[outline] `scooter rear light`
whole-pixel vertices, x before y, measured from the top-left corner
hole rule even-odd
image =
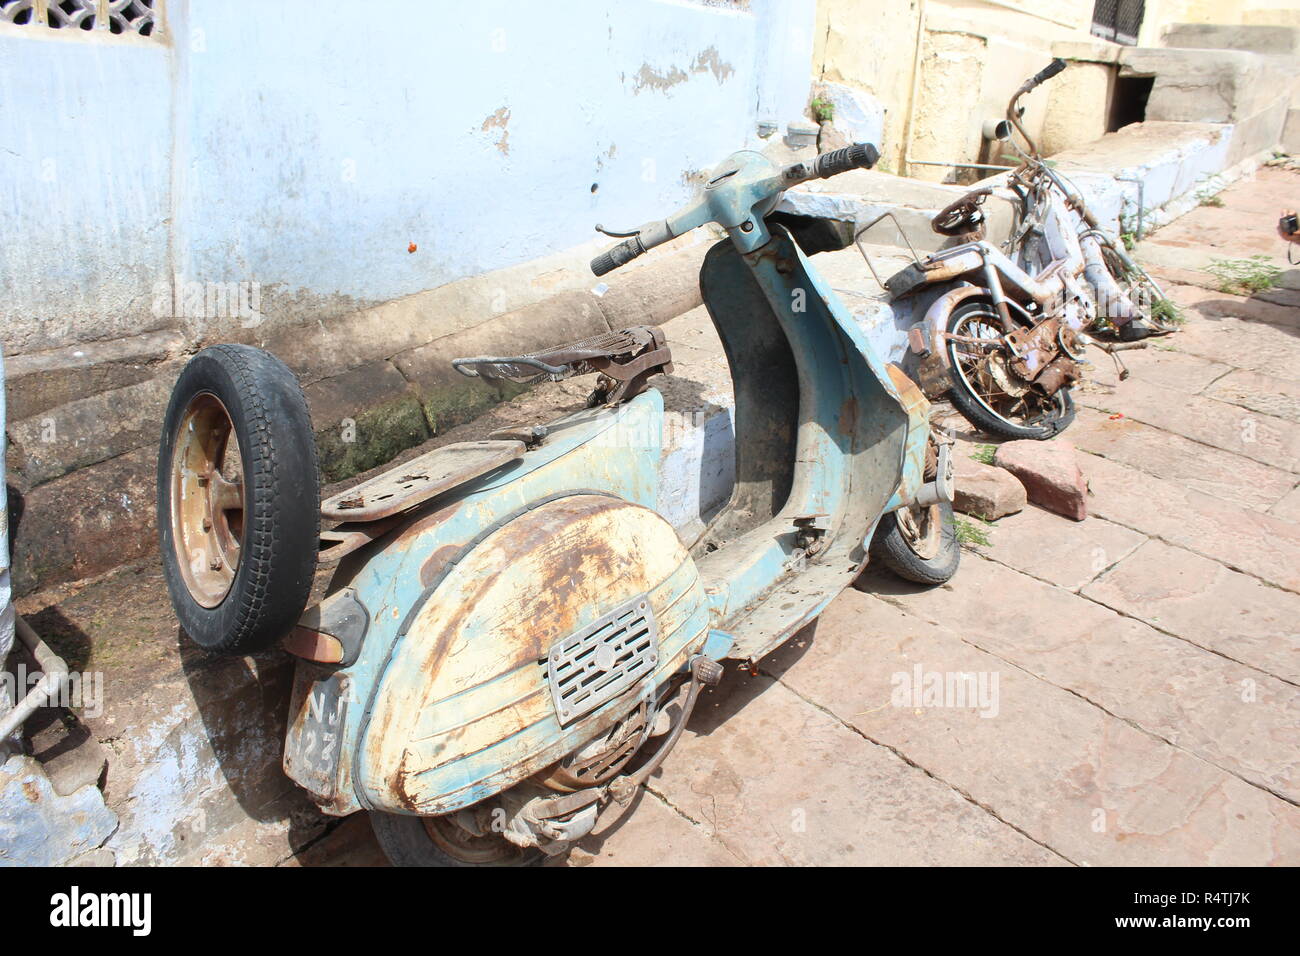
[[[329,634],[297,625],[284,639],[282,645],[287,652],[304,659],[320,663],[336,664],[342,662],[344,655],[344,647],[339,639]]]

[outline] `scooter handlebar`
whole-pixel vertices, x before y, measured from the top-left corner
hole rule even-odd
[[[871,169],[879,159],[878,149],[871,143],[855,143],[849,146],[819,155],[813,161],[814,175],[824,179],[854,169]]]
[[[780,189],[816,178],[824,179],[854,169],[870,169],[879,159],[879,152],[872,143],[856,143],[849,146],[819,155],[806,162],[792,164],[782,171]],[[648,224],[629,237],[592,259],[590,265],[593,275],[602,276],[622,266],[678,234],[677,230],[686,231],[702,223],[693,221],[683,224],[675,217],[668,220]]]
[[[646,249],[637,235],[629,238],[600,254],[591,260],[590,266],[594,276],[602,276],[627,263],[644,253]]]

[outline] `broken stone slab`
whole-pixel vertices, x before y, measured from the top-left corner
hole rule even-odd
[[[79,399],[136,384],[155,376],[161,363],[180,354],[186,346],[186,339],[181,332],[168,330],[5,357],[6,396],[10,421],[16,422]]]
[[[307,386],[304,393],[310,409],[322,482],[341,480],[391,460],[399,453],[426,440],[431,432],[415,390],[391,362],[380,360]]]
[[[90,395],[47,410],[36,416],[13,422],[8,429],[11,449],[8,478],[21,490],[25,491],[81,469],[157,443],[164,415],[179,366],[173,366],[157,377],[121,388]]]
[[[80,469],[17,498],[22,515],[14,524],[14,594],[24,594],[35,587],[95,575],[147,554],[156,548],[156,447],[149,445],[105,462]]]
[[[0,865],[51,866],[61,865],[102,846],[117,829],[119,818],[105,805],[102,793],[96,786],[86,786],[67,796],[60,796],[54,789],[38,763],[29,757],[14,756],[0,767]]]
[[[1009,471],[973,460],[967,456],[959,454],[955,460],[955,484],[954,507],[959,512],[989,521],[1020,512],[1027,504],[1027,495],[1025,487],[1017,477]]]
[[[879,145],[884,137],[885,108],[880,101],[864,90],[844,84],[830,82],[818,83],[813,96],[829,103],[832,111],[830,119],[821,123],[823,137],[829,136],[841,145],[858,142],[866,142]],[[828,147],[819,138],[819,149],[825,152]]]
[[[660,325],[703,304],[698,277],[704,256],[713,244],[704,242],[661,257],[649,258],[634,266],[619,270],[604,279],[593,282],[592,292],[610,328],[615,330],[638,325]],[[546,338],[544,345],[562,344],[566,339]]]
[[[1013,474],[1023,485],[1029,501],[1056,513],[1082,522],[1087,516],[1087,483],[1077,462],[1074,444],[1067,441],[1056,439],[1051,441],[1018,440],[1000,444],[995,454],[995,464]]]

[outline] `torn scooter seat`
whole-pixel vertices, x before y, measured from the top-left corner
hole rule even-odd
[[[647,378],[658,372],[672,373],[671,355],[662,329],[652,326],[640,326],[600,334],[578,341],[518,356],[484,356],[454,359],[452,365],[463,375],[488,379],[505,379],[521,384],[533,384],[544,380],[559,381],[575,375],[598,373],[603,377],[589,404],[612,405],[635,396],[644,390]]]

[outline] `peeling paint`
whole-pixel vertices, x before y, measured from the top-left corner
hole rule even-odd
[[[723,61],[716,47],[710,46],[696,55],[689,68],[689,73],[676,66],[663,72],[644,62],[634,77],[633,93],[637,93],[646,88],[665,91],[686,81],[694,74],[711,73],[720,85],[736,72],[729,63]]]
[[[508,125],[511,112],[508,107],[501,107],[484,119],[480,129],[485,132],[495,129],[500,129],[500,136],[494,146],[504,155],[509,155],[509,134]]]

